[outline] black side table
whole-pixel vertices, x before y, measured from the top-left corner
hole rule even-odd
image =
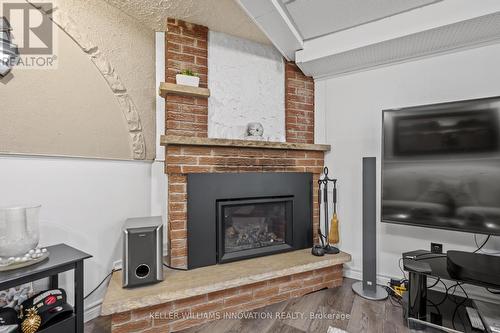
[[[59,329],[51,329],[51,326],[39,332],[60,332],[58,331],[84,333],[84,320],[83,316],[84,304],[84,260],[92,257],[92,256],[65,244],[59,244],[47,247],[50,254],[48,259],[40,263],[27,267],[5,272],[0,272],[0,290],[11,288],[26,283],[38,280],[44,278],[49,278],[50,288],[58,288],[59,281],[58,274],[70,270],[74,270],[74,315],[66,320],[63,326]],[[58,324],[53,325],[58,327]]]

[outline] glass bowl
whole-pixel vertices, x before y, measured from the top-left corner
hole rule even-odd
[[[22,256],[32,249],[36,248],[39,242],[39,212],[42,205],[26,205],[22,206],[0,207],[0,257],[5,259],[11,257],[17,257]]]

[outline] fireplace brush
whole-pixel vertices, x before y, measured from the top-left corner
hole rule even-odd
[[[333,244],[337,244],[339,241],[339,232],[338,227],[339,223],[337,215],[337,191],[336,184],[337,180],[335,178],[333,181],[333,201],[332,199],[333,207],[333,213],[330,226],[328,237],[329,242]]]
[[[323,198],[324,213],[325,227],[325,235],[321,231],[321,213],[320,216],[320,226],[318,231],[323,248],[327,254],[335,254],[340,252],[336,247],[331,246],[330,242],[338,243],[338,219],[336,213],[336,199],[337,195],[336,190],[336,185],[337,179],[332,179],[328,177],[328,168],[324,167],[323,176],[318,181],[318,206],[321,211],[321,198]],[[334,186],[333,191],[333,205],[334,213],[332,217],[331,224],[331,229],[329,230],[328,218],[329,214],[328,207],[328,183],[332,181]]]

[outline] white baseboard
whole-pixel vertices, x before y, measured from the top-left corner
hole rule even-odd
[[[89,304],[85,307],[84,314],[84,322],[87,322],[96,318],[100,316],[101,312],[101,308],[103,300],[102,299]]]
[[[113,268],[111,269],[115,270],[118,270],[123,268],[122,265],[122,261],[121,259],[119,260],[115,260],[117,261],[113,262]]]
[[[345,268],[344,269],[344,277],[362,281],[362,271],[357,269]],[[385,286],[390,281],[391,277],[386,275],[381,274],[377,274],[377,284]]]

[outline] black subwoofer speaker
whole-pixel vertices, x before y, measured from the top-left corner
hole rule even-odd
[[[145,217],[143,218],[133,218],[127,219],[124,226],[123,233],[124,237],[123,242],[123,287],[135,287],[158,282],[163,280],[163,226],[161,217]]]

